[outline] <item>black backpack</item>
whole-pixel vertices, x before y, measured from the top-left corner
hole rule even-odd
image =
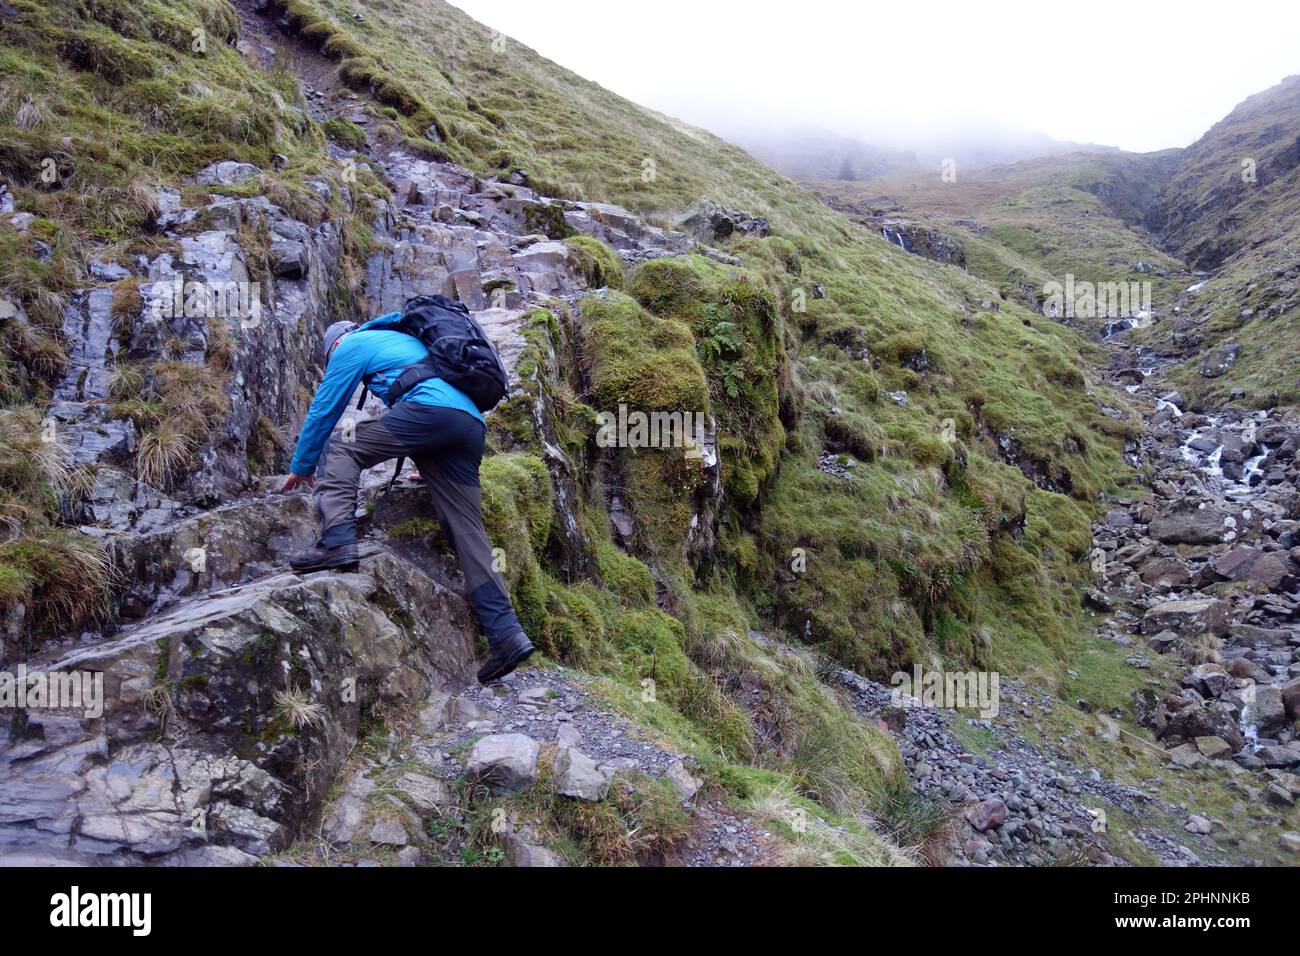
[[[372,325],[371,328],[389,328],[414,336],[429,350],[429,358],[404,370],[388,389],[389,405],[394,405],[416,385],[433,377],[440,378],[467,395],[481,412],[487,412],[497,405],[508,392],[508,378],[502,362],[482,328],[473,318],[464,304],[440,294],[414,297],[406,302],[400,318],[392,324]]]

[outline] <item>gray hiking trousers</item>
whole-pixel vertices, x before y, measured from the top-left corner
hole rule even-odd
[[[331,439],[318,472],[315,496],[321,523],[320,545],[332,548],[357,541],[355,510],[360,475],[364,470],[389,459],[407,457],[414,463],[429,490],[441,528],[456,552],[464,576],[466,593],[490,645],[522,630],[508,597],[504,580],[494,568],[492,548],[483,523],[479,474],[486,432],[483,422],[460,410],[402,402],[378,418],[358,423],[353,440]]]

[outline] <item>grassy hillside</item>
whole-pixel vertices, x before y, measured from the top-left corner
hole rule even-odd
[[[955,181],[945,182],[938,172],[852,184],[818,181],[809,185],[836,205],[868,216],[875,208],[929,226],[961,243],[969,270],[995,284],[1002,293],[1033,303],[1048,282],[1064,282],[1068,273],[1078,282],[1150,282],[1153,307],[1168,306],[1185,285],[1178,261],[1156,250],[1143,224],[1152,211],[1160,185],[1178,160],[1178,150],[1144,155],[1079,153],[1044,158],[985,170],[957,171]],[[1081,327],[1093,331],[1101,322],[1080,321]]]
[[[1122,494],[1130,478],[1120,452],[1138,421],[1106,413],[1126,400],[1088,375],[1095,352],[1077,333],[997,294],[1013,266],[964,271],[907,255],[732,145],[623,100],[434,0],[289,0],[277,8],[300,40],[328,56],[343,83],[372,101],[386,120],[380,138],[557,196],[617,202],[666,224],[702,196],[769,218],[774,236],[727,242],[736,267],[693,255],[643,264],[578,306],[585,366],[556,381],[572,446],[591,443],[590,415],[626,400],[650,409],[706,402],[718,420],[724,491],[716,561],[699,562],[682,546],[687,518],[673,462],[645,456],[618,459],[638,533],[628,553],[613,544],[605,500],[588,500],[582,519],[597,550],[600,586],[568,580],[547,556],[540,460],[519,450],[529,431],[503,408],[483,474],[489,522],[510,553],[511,591],[548,655],[613,677],[619,706],[718,755],[717,771],[743,793],[751,763],[840,808],[891,780],[890,747],[875,729],[849,722],[812,673],[783,673],[746,637],[748,625],[781,630],[877,678],[922,659],[1002,669],[1061,686],[1088,630],[1077,594],[1088,578],[1089,523],[1103,492]],[[162,184],[199,193],[185,178],[216,159],[251,161],[266,171],[254,186],[298,215],[334,218],[347,239],[338,313],[357,302],[356,275],[369,238],[366,196],[386,189],[363,171],[356,205],[313,210],[303,183],[312,176],[337,177],[291,73],[252,66],[234,47],[239,20],[226,0],[85,0],[58,6],[15,0],[0,21],[0,169],[20,208],[37,214],[25,230],[0,221],[0,292],[23,308],[3,321],[0,404],[29,428],[0,437],[0,516],[19,530],[0,546],[0,614],[31,602],[45,629],[80,627],[105,591],[95,545],[59,522],[77,479],[30,454],[31,437],[65,361],[59,321],[66,295],[88,283],[87,261],[168,249],[148,228]],[[1072,264],[1048,253],[1061,220],[1041,218],[1020,192],[997,199],[1008,233],[999,245],[1033,281]],[[1150,255],[1135,238],[1087,252],[1117,276]],[[195,380],[221,383],[218,355],[181,389],[151,396],[160,414],[183,403]],[[1106,215],[1092,192],[1071,186],[1061,197],[1084,224]],[[662,700],[645,709],[634,691],[648,665],[662,676]],[[1109,689],[1121,704],[1135,676],[1114,650],[1113,672]],[[779,726],[784,748],[765,754],[764,720]],[[742,705],[740,691],[760,687],[763,712]],[[607,253],[586,248],[594,265],[613,276]],[[37,560],[54,547],[83,561]],[[41,179],[50,156],[59,176]]]

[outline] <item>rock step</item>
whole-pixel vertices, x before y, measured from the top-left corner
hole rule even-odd
[[[28,666],[38,673],[79,671],[102,675],[102,716],[89,706],[81,712],[28,709],[0,733],[0,847],[36,847],[94,855],[105,862],[177,862],[203,850],[259,857],[282,847],[314,822],[329,786],[363,729],[366,712],[421,701],[432,691],[462,688],[470,678],[475,661],[471,617],[463,599],[419,566],[376,547],[355,573],[277,574],[214,593],[182,600],[161,615],[97,644],[51,651]]]

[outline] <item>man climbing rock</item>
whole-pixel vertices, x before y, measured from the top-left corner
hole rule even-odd
[[[316,546],[290,556],[290,566],[299,573],[356,568],[358,561],[355,509],[359,479],[364,470],[392,458],[411,458],[429,489],[440,525],[457,553],[464,576],[466,592],[489,644],[489,655],[477,675],[484,684],[508,675],[534,651],[510,603],[502,577],[494,568],[492,551],[482,518],[479,471],[487,428],[480,407],[490,408],[504,391],[504,371],[484,335],[461,305],[439,296],[409,302],[404,313],[391,313],[362,325],[340,321],[327,328],[322,345],[326,370],[301,429],[284,492],[314,487],[322,529]],[[359,384],[363,383],[389,407],[382,416],[358,423],[353,434],[326,442]],[[455,340],[460,348],[447,366],[441,337],[426,338],[425,331],[444,321],[468,322],[468,339]],[[500,381],[481,398],[477,370],[458,363],[466,353],[472,362],[485,362],[490,376]],[[475,400],[447,380],[451,377],[476,393]],[[424,341],[435,342],[436,355],[431,354]],[[327,444],[322,469],[316,466]],[[419,318],[428,319],[426,328],[419,327]]]

